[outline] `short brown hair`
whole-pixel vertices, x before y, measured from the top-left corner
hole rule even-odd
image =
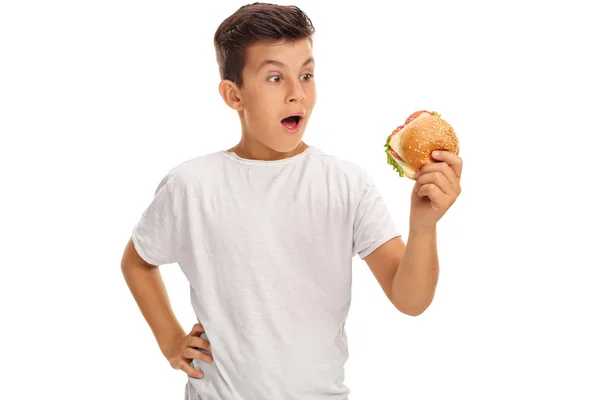
[[[262,40],[278,40],[293,41],[307,38],[312,41],[312,37],[315,31],[313,24],[307,15],[296,6],[284,6],[257,2],[243,6],[222,22],[216,31],[214,38],[214,43],[220,75],[222,79],[230,80],[240,86],[242,85],[242,73],[245,63],[246,50],[248,46]]]

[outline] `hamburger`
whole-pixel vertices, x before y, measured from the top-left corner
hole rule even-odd
[[[405,177],[415,180],[415,175],[423,165],[436,162],[430,154],[436,150],[447,151],[459,155],[459,143],[453,128],[443,119],[439,113],[422,110],[413,113],[408,117],[403,125],[399,126],[388,136],[385,146],[388,162],[401,177]]]

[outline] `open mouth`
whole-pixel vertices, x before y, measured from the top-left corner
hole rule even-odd
[[[294,132],[297,131],[300,125],[300,121],[302,120],[302,116],[291,116],[283,119],[281,122],[285,129],[290,132]]]

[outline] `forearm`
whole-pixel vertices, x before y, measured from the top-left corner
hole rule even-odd
[[[175,316],[171,306],[165,286],[158,268],[141,264],[130,263],[122,265],[122,272],[128,286],[142,314],[152,331],[163,355],[176,338],[186,334]]]
[[[436,229],[424,231],[410,231],[404,255],[392,281],[392,295],[395,306],[404,313],[415,316],[421,314],[432,302],[437,284],[439,273],[439,264],[437,250]]]

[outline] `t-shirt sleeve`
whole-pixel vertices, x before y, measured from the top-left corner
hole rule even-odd
[[[177,259],[180,242],[179,235],[178,209],[180,205],[178,189],[170,172],[161,181],[155,190],[154,197],[139,219],[132,231],[132,241],[141,258],[151,265],[161,265],[175,263]]]
[[[383,244],[395,237],[402,236],[397,229],[386,204],[377,187],[369,175],[365,173],[364,185],[361,193],[355,215],[353,230],[353,256],[358,255],[363,259]]]

